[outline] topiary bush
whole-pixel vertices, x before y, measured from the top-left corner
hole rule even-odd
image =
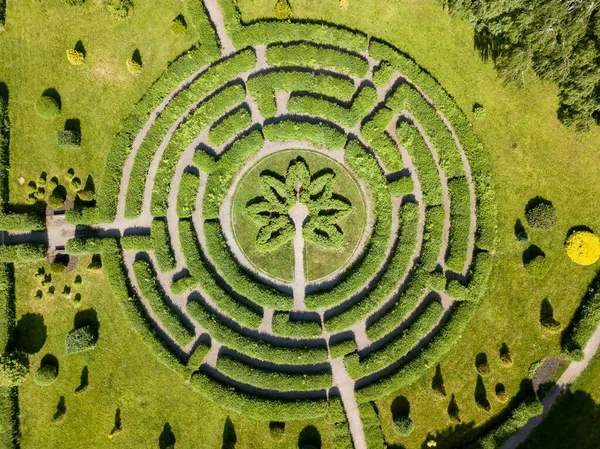
[[[505,388],[504,384],[500,383],[496,384],[495,389],[496,399],[501,403],[506,403],[508,400],[508,395]]]
[[[577,264],[587,266],[596,263],[600,257],[600,238],[590,231],[583,230],[573,232],[569,235],[565,243],[565,249],[569,258]]]
[[[414,424],[412,420],[407,416],[402,416],[394,418],[394,427],[397,433],[402,436],[407,436],[411,435],[414,429]]]
[[[527,222],[532,228],[540,230],[548,230],[554,227],[557,221],[557,217],[555,209],[552,203],[549,201],[540,197],[533,198],[535,199],[530,200],[525,209],[525,214]]]
[[[61,106],[57,99],[51,96],[47,95],[42,95],[37,101],[35,106],[38,114],[40,117],[50,120],[56,118],[60,113]]]
[[[57,186],[53,191],[51,195],[48,200],[48,205],[54,209],[62,207],[66,198],[66,189],[62,186]]]
[[[66,353],[69,355],[93,349],[95,348],[98,338],[98,333],[96,328],[91,325],[87,325],[73,330],[67,333],[65,343]]]
[[[84,53],[75,49],[67,49],[66,52],[67,58],[69,62],[73,65],[80,65],[84,63],[85,57]]]
[[[541,249],[534,245],[532,245],[523,253],[523,265],[527,272],[532,276],[536,278],[541,279],[545,278],[550,268],[549,262],[546,258],[545,253]]]
[[[490,368],[487,356],[485,353],[479,353],[476,357],[475,365],[477,372],[483,376],[487,375],[491,372],[491,368]]]
[[[133,2],[130,0],[105,0],[104,5],[105,9],[112,15],[117,18],[121,19],[125,18],[130,14],[133,7]]]
[[[285,434],[285,423],[283,422],[275,421],[271,421],[269,424],[269,429],[271,438],[275,441],[280,441],[284,438]]]
[[[183,15],[179,15],[172,21],[171,25],[171,29],[174,34],[183,34],[186,32],[187,28],[187,24],[185,19]]]
[[[57,139],[57,143],[60,148],[65,149],[73,149],[81,147],[81,132],[74,130],[64,130],[59,130],[56,135]]]
[[[12,387],[20,385],[26,380],[29,375],[29,361],[27,355],[21,352],[16,351],[0,356],[0,387]]]
[[[48,386],[52,384],[56,381],[58,374],[58,367],[52,363],[46,362],[45,363],[43,359],[40,366],[36,372],[34,378],[36,384],[40,386]]]
[[[133,75],[137,75],[141,71],[142,67],[140,63],[131,58],[127,60],[126,61],[126,66],[129,73]]]
[[[511,354],[509,349],[506,343],[502,343],[501,347],[499,352],[500,360],[503,366],[507,367],[507,368],[512,366],[513,362]]]
[[[292,15],[292,9],[289,0],[277,0],[274,10],[274,15],[277,19],[282,20],[290,19]]]

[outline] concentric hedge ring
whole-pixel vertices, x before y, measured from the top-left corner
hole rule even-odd
[[[145,223],[151,230],[120,238],[128,277],[140,302],[136,325],[170,367],[191,375],[192,386],[220,404],[259,419],[284,420],[321,416],[336,397],[355,393],[359,402],[374,400],[413,381],[444,354],[465,327],[486,284],[491,266],[489,251],[493,250],[495,211],[493,193],[481,146],[461,111],[437,82],[405,56],[386,44],[346,30],[319,25],[268,22],[245,26],[233,22],[234,14],[223,1],[225,19],[235,45],[243,49],[203,67],[163,103],[161,112],[142,131],[125,166],[115,223],[125,229]],[[240,264],[237,241],[225,232],[224,220],[230,220],[231,199],[242,172],[267,155],[290,149],[317,151],[334,156],[357,176],[366,195],[369,215],[365,244],[348,266],[316,287],[295,281],[292,289]],[[117,253],[118,246],[92,241],[72,245],[73,252]],[[95,213],[97,221],[110,214],[111,204],[100,195]],[[341,49],[335,43],[347,41],[349,48]],[[140,326],[147,315],[150,328]],[[339,381],[347,375],[356,383]]]

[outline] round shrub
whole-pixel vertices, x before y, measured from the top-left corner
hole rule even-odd
[[[524,265],[525,268],[530,275],[539,279],[545,278],[548,273],[550,267],[545,255],[539,254],[532,259],[526,262]]]
[[[502,365],[508,368],[512,366],[513,362],[511,354],[509,349],[507,345],[504,343],[501,347],[500,352],[499,354]]]
[[[274,15],[277,19],[282,20],[290,19],[292,15],[292,9],[290,4],[288,0],[277,0],[274,10]]]
[[[495,388],[496,398],[500,403],[506,403],[508,400],[508,396],[505,387],[502,383],[498,383]]]
[[[74,178],[75,172],[73,168],[69,168],[66,173],[65,176],[65,180],[70,181]]]
[[[80,189],[82,184],[81,180],[77,177],[76,177],[72,179],[69,186],[72,191],[76,191]]]
[[[576,231],[568,237],[565,243],[565,247],[568,257],[577,264],[587,266],[596,263],[600,257],[600,238],[591,232],[587,231]]]
[[[486,112],[485,107],[481,104],[476,102],[473,106],[472,111],[475,118],[479,120],[485,118]]]
[[[91,201],[94,199],[95,195],[95,193],[93,191],[89,190],[82,190],[77,193],[77,194],[79,198],[83,201]]]
[[[171,30],[172,30],[174,34],[182,34],[186,32],[187,28],[187,24],[184,17],[181,15],[177,17],[176,17],[171,24]]]
[[[43,186],[46,184],[47,174],[46,172],[42,172],[38,178],[37,183],[39,186]]]
[[[540,198],[536,198],[531,200],[526,208],[525,214],[527,222],[532,228],[540,230],[548,230],[552,228],[556,225],[557,219],[555,208],[550,201]]]
[[[60,104],[56,99],[51,96],[44,95],[39,98],[36,103],[36,110],[39,116],[46,119],[50,120],[56,118],[60,113]]]
[[[475,365],[477,372],[483,376],[487,375],[491,372],[491,368],[490,368],[487,356],[485,353],[479,353],[476,358]]]
[[[48,200],[48,205],[54,209],[62,207],[66,198],[66,192],[63,186],[57,186],[53,191],[51,195]]]
[[[27,204],[31,204],[29,205],[35,204],[36,200],[36,195],[34,194],[30,194],[26,197],[25,202]]]
[[[5,387],[11,387],[20,385],[25,381],[29,374],[29,361],[27,355],[21,352],[13,352],[0,356],[0,386]]]
[[[394,419],[394,427],[397,433],[402,436],[409,436],[413,432],[414,428],[414,424],[412,420],[407,416],[401,416]]]
[[[55,382],[58,375],[58,367],[50,363],[44,363],[43,361],[39,368],[35,374],[34,379],[36,384],[42,386],[48,386]]]
[[[58,186],[58,182],[59,182],[57,177],[52,177],[48,183],[47,187],[48,191],[52,191]]]
[[[271,438],[275,441],[280,441],[284,438],[285,434],[285,422],[271,421],[269,424],[269,429]]]
[[[68,49],[66,52],[68,61],[73,65],[82,65],[85,59],[85,55],[81,52],[77,50],[73,49]]]
[[[37,188],[37,186],[35,182],[34,181],[30,181],[27,185],[25,190],[27,194],[31,194],[36,192]]]
[[[105,9],[112,15],[117,18],[121,19],[125,18],[130,14],[133,4],[131,0],[105,0],[104,5]]]
[[[126,62],[127,70],[133,75],[138,75],[142,68],[140,64],[136,61],[133,59],[128,59]]]

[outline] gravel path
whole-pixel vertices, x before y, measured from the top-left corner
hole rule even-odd
[[[305,221],[309,214],[307,207],[299,202],[297,202],[289,211],[289,215],[295,227],[295,235],[293,240],[294,256],[295,261],[293,290],[294,298],[294,311],[302,311],[306,310],[304,302],[306,286],[304,264],[304,251],[305,243],[303,235],[303,229]]]

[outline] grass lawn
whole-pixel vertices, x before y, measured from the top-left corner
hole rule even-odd
[[[35,384],[32,375],[19,389],[19,404],[21,415],[21,448],[69,449],[165,447],[159,445],[159,439],[167,422],[176,438],[176,447],[212,449],[221,447],[227,416],[232,420],[237,440],[236,448],[254,449],[287,448],[296,446],[299,433],[310,423],[319,429],[325,448],[332,448],[330,426],[325,420],[316,423],[298,422],[287,424],[284,441],[275,443],[268,436],[268,423],[251,420],[239,415],[228,413],[189,389],[181,378],[162,365],[128,326],[120,309],[111,296],[103,272],[91,273],[84,270],[90,260],[84,257],[76,270],[52,276],[52,284],[58,292],[52,297],[45,296],[40,300],[33,296],[40,286],[34,275],[38,266],[19,266],[16,272],[17,290],[17,321],[21,341],[28,342],[22,347],[32,354],[30,359],[33,370],[37,369],[42,358],[48,353],[58,358],[59,372],[57,381],[46,388]],[[95,314],[100,324],[98,344],[94,350],[68,356],[65,352],[65,334],[73,329],[74,320],[80,320],[82,311],[86,315]],[[61,295],[64,285],[72,286],[72,294],[80,293],[83,298],[76,308],[69,299]],[[73,394],[79,385],[83,368],[87,366],[89,387],[77,395]],[[114,427],[116,409],[120,410],[122,432],[112,439],[107,437]],[[66,410],[64,418],[58,422],[51,422],[62,396]],[[72,282],[77,274],[82,276],[83,283],[77,287]]]
[[[260,174],[266,171],[274,172],[284,177],[291,161],[300,155],[306,161],[313,176],[321,170],[332,169],[336,175],[333,193],[343,195],[353,206],[352,213],[340,221],[339,225],[344,235],[343,247],[339,250],[334,250],[322,248],[311,242],[306,242],[304,259],[306,280],[311,281],[325,277],[341,268],[350,260],[362,238],[366,222],[365,203],[359,186],[353,176],[348,170],[332,159],[314,152],[290,150],[278,153],[263,159],[245,174],[238,185],[232,204],[232,217],[234,234],[240,247],[250,262],[260,270],[278,279],[292,282],[294,270],[294,256],[292,242],[272,252],[259,252],[255,243],[259,228],[248,216],[245,212],[246,205],[255,198],[263,196],[260,189]]]
[[[291,0],[294,16],[300,18],[323,19],[361,30],[390,42],[412,57],[441,83],[471,119],[488,152],[492,167],[498,203],[498,246],[495,266],[488,291],[479,310],[462,338],[441,365],[448,394],[454,393],[461,412],[463,425],[447,430],[451,424],[446,411],[450,398],[440,398],[430,389],[435,367],[416,384],[397,393],[408,398],[416,431],[409,437],[399,437],[392,428],[390,409],[393,397],[379,401],[378,406],[386,437],[390,443],[402,445],[407,449],[420,448],[428,435],[438,436],[438,448],[452,448],[475,435],[478,427],[484,424],[505,407],[494,399],[494,388],[497,381],[505,384],[509,395],[516,393],[532,362],[560,352],[560,334],[548,334],[539,325],[540,304],[546,297],[554,307],[554,317],[564,325],[569,322],[598,266],[579,267],[567,258],[563,245],[568,230],[575,225],[586,225],[600,232],[600,217],[592,205],[597,200],[600,169],[597,158],[600,129],[596,128],[588,134],[579,135],[560,124],[556,117],[557,88],[530,75],[526,77],[524,88],[505,84],[498,76],[491,62],[484,62],[473,47],[473,32],[466,22],[448,16],[436,1],[403,0],[392,2],[350,0],[348,10],[340,10],[338,0]],[[527,246],[516,242],[513,231],[516,218],[524,219],[524,207],[529,200],[539,194],[554,202],[558,216],[557,226],[549,231],[528,231],[530,240],[544,250],[552,266],[547,279],[539,280],[529,276],[522,266],[522,254]],[[474,365],[476,354],[486,352],[493,372],[484,380],[493,411],[489,414],[476,408],[474,397],[477,375]],[[267,0],[240,0],[239,4],[245,20],[273,16],[274,1]],[[509,346],[515,363],[510,370],[501,366],[498,354],[503,342]],[[477,121],[470,112],[475,102],[484,104],[486,117]]]

